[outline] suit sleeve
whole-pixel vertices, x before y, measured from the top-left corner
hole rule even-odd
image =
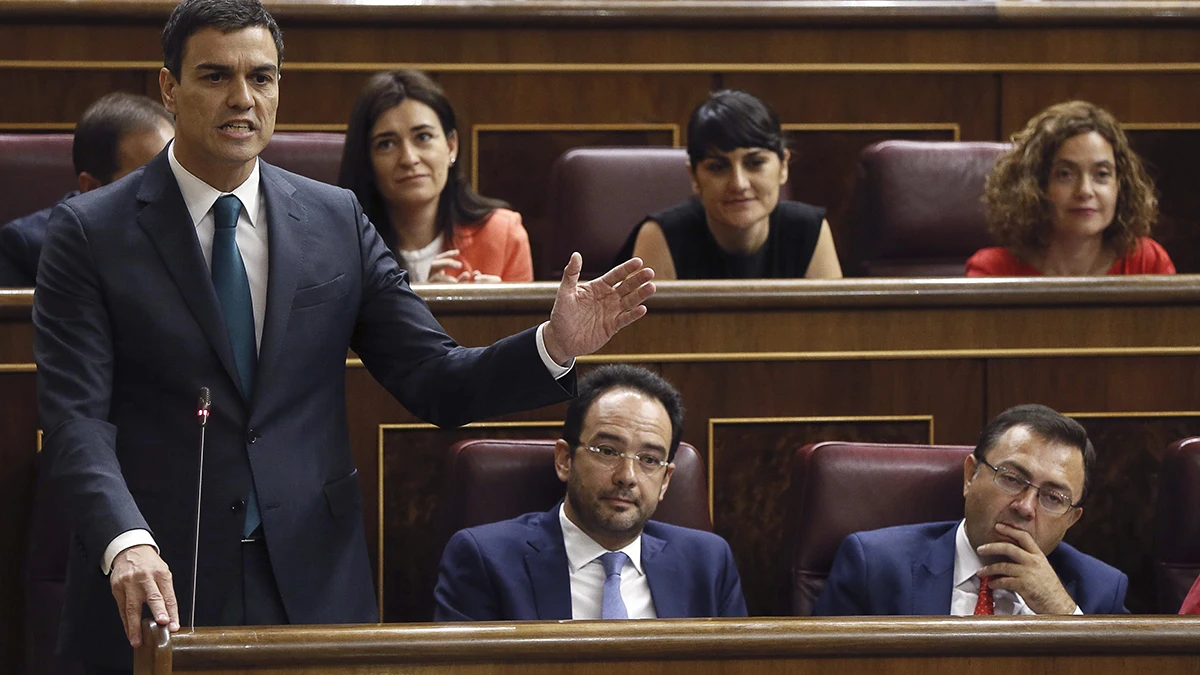
[[[27,240],[28,238],[21,230],[22,220],[16,220],[0,228],[0,286],[13,287],[33,287],[36,275],[36,256],[30,265],[31,246]]]
[[[723,541],[722,551],[724,562],[724,569],[721,575],[722,585],[718,617],[746,617],[748,613],[740,582],[740,577],[729,544]]]
[[[1130,613],[1125,604],[1125,600],[1128,583],[1128,576],[1124,573],[1119,573],[1118,583],[1114,595],[1113,608],[1111,613],[1116,614],[1128,614]]]
[[[35,295],[33,315],[40,421],[45,432],[43,453],[54,487],[63,496],[67,513],[83,543],[88,561],[100,566],[105,547],[120,533],[134,529],[149,529],[125,483],[115,449],[117,428],[108,422],[113,383],[114,345],[109,315],[87,237],[77,214],[70,206],[60,205],[53,213],[41,266],[41,283]]]
[[[437,584],[434,591],[435,599],[434,620],[438,622],[471,621],[494,621],[503,620],[499,600],[493,587],[482,556],[476,541],[469,531],[463,530],[455,534],[447,544],[440,563]]]
[[[442,427],[459,426],[483,418],[538,408],[569,398],[574,392],[574,372],[556,381],[543,364],[536,348],[534,327],[483,348],[461,348],[445,332],[422,299],[413,292],[390,251],[351,196],[358,224],[363,278],[363,294],[351,345],[371,373],[402,405],[419,418]]]
[[[814,616],[824,616],[867,615],[868,598],[866,561],[861,542],[857,535],[852,534],[843,541],[836,555],[824,588],[814,607]]]

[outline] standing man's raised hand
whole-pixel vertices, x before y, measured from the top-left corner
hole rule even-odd
[[[597,279],[580,284],[579,277],[582,267],[582,256],[577,252],[572,255],[564,271],[563,278],[557,293],[550,320],[543,335],[547,352],[556,363],[565,364],[576,357],[592,353],[599,349],[620,330],[645,315],[647,310],[643,303],[656,291],[652,282],[655,273],[636,257],[619,265]]]

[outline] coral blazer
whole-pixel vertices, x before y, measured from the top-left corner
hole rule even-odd
[[[1162,246],[1149,237],[1140,238],[1134,249],[1125,256],[1117,259],[1106,274],[1112,275],[1149,274],[1175,274],[1176,270],[1169,256]],[[976,252],[966,263],[966,276],[972,277],[991,276],[1042,276],[1042,272],[1021,260],[1005,248],[991,247]]]
[[[452,245],[460,252],[459,259],[464,265],[461,271],[472,272],[476,270],[486,274],[496,275],[506,282],[529,282],[533,280],[533,269],[529,241],[519,213],[506,209],[496,209],[485,219],[475,224],[455,226]]]

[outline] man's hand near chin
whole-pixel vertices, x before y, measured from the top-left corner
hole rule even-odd
[[[177,632],[180,626],[178,608],[171,573],[168,567],[153,547],[148,545],[137,545],[123,550],[114,558],[110,576],[110,585],[131,646],[138,647],[141,643],[141,628],[142,606],[147,604],[155,621],[160,625],[166,625],[171,632]]]
[[[1004,560],[984,566],[978,571],[978,575],[991,577],[989,584],[993,589],[1001,589],[1018,593],[1030,609],[1037,614],[1052,614],[1069,615],[1076,611],[1076,603],[1066,591],[1053,568],[1030,534],[1023,530],[999,522],[996,526],[996,533],[1015,542],[992,542],[978,547],[977,552],[981,558]]]

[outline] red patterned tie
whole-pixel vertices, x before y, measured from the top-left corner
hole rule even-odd
[[[974,611],[974,615],[994,615],[994,603],[992,591],[989,585],[989,577],[980,577],[980,584],[977,602]]]

